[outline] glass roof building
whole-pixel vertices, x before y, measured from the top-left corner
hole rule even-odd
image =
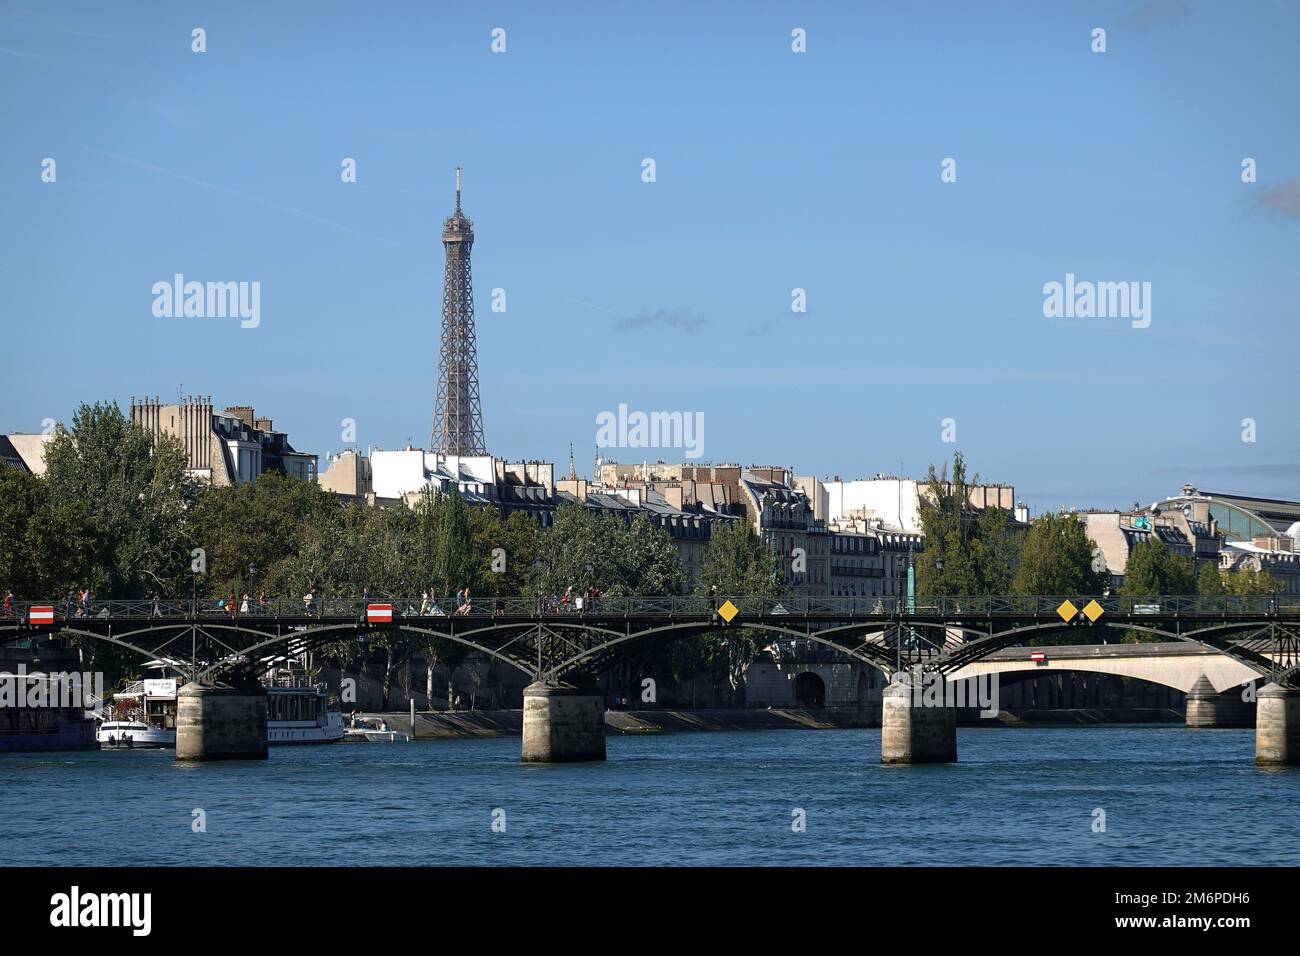
[[[1187,484],[1180,495],[1155,502],[1150,509],[1160,511],[1181,510],[1194,520],[1205,521],[1212,517],[1227,541],[1250,542],[1259,537],[1287,536],[1300,519],[1300,503],[1281,499],[1256,498],[1215,492],[1202,492]]]

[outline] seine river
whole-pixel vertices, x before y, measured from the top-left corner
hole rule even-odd
[[[724,732],[609,738],[607,763],[581,765],[521,765],[517,737],[273,749],[268,762],[178,766],[171,751],[0,756],[0,783],[7,809],[0,864],[399,865],[967,864],[1132,865],[1300,864],[1300,769],[1264,772],[1253,767],[1253,730],[1197,731],[1150,725],[1036,729],[976,728],[959,730],[960,764],[934,767],[880,767],[878,730]],[[202,809],[207,832],[194,832],[195,809]]]

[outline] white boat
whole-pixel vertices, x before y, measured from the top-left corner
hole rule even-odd
[[[168,678],[136,680],[114,696],[106,717],[99,725],[96,736],[100,749],[171,748],[175,747],[175,728],[177,680]]]
[[[358,717],[354,716],[345,731],[344,742],[407,742],[411,739],[408,734],[390,729],[386,721],[377,717]]]
[[[342,715],[337,706],[330,704],[327,685],[310,682],[301,668],[281,668],[267,683],[267,724],[268,744],[273,745],[336,743],[344,739],[345,731]]]
[[[97,731],[97,739],[101,749],[150,749],[171,748],[175,747],[175,730],[158,728],[145,723],[127,720],[109,720],[101,723]]]

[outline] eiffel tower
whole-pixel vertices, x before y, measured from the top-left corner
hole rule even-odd
[[[456,168],[456,200],[454,214],[444,221],[442,240],[446,250],[441,341],[435,409],[430,444],[430,451],[449,455],[471,456],[488,454],[484,441],[480,407],[471,268],[471,251],[474,239],[472,221],[463,215],[461,209],[461,166]]]

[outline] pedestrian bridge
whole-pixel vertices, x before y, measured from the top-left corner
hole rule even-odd
[[[55,633],[116,644],[189,673],[191,697],[182,695],[178,739],[214,727],[212,714],[227,710],[256,728],[256,675],[301,652],[341,641],[454,641],[514,667],[534,679],[525,692],[524,760],[604,759],[603,703],[589,691],[591,676],[619,658],[657,644],[714,634],[724,642],[752,635],[758,647],[774,637],[818,643],[894,676],[882,703],[882,758],[887,764],[956,760],[953,708],[920,707],[906,686],[907,674],[934,677],[1057,666],[1136,676],[1192,691],[1203,672],[1212,693],[1254,675],[1270,682],[1259,698],[1257,759],[1262,763],[1300,763],[1300,596],[1205,597],[967,596],[920,598],[831,598],[734,596],[727,600],[696,596],[608,596],[580,609],[559,608],[542,598],[489,598],[449,616],[414,599],[368,603],[328,598],[308,604],[280,598],[243,613],[185,601],[109,602],[83,609],[30,602],[17,604],[13,618],[0,622],[0,644]],[[1039,662],[1015,659],[1027,646],[1065,643],[1112,648]],[[1201,649],[1193,654],[1144,650],[1170,642]],[[1151,641],[1130,652],[1120,642],[1125,634]],[[223,756],[245,756],[235,743]],[[264,694],[261,753],[265,752]]]

